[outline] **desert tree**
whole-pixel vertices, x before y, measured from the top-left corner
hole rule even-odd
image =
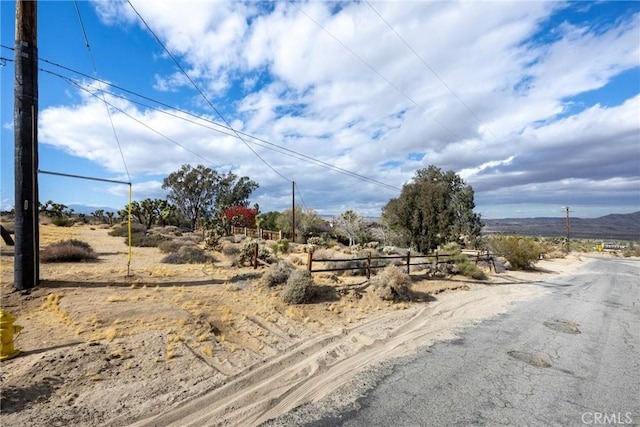
[[[187,219],[190,223],[191,229],[195,229],[197,225],[203,220],[211,218],[220,214],[224,208],[231,206],[247,206],[252,192],[258,188],[258,184],[247,177],[239,177],[231,172],[222,175],[210,168],[200,165],[193,167],[185,163],[178,171],[172,173],[163,180],[162,188],[169,191],[167,199],[176,205],[178,209]]]
[[[405,243],[423,253],[431,251],[448,242],[460,242],[464,239],[472,241],[480,235],[481,227],[480,216],[474,213],[474,193],[472,187],[468,185],[453,171],[444,172],[439,168],[432,165],[427,168],[418,170],[411,182],[404,185],[400,196],[389,201],[383,209],[383,220],[395,231],[404,237]]]
[[[281,229],[278,224],[279,224],[279,219],[283,214],[279,212],[275,211],[268,211],[270,212],[262,213],[258,214],[256,218],[256,222],[259,228],[275,231],[280,231]],[[284,223],[284,221],[281,222]]]
[[[296,238],[300,238],[303,241],[312,236],[317,236],[328,231],[325,226],[325,222],[317,213],[314,209],[309,208],[303,210],[300,206],[295,206],[295,226]],[[277,219],[276,229],[282,231],[287,234],[291,234],[293,218],[293,211],[290,209],[286,209]]]
[[[355,212],[351,210],[347,210],[336,218],[335,223],[335,232],[339,235],[346,237],[349,241],[349,246],[351,246],[355,243],[358,243],[358,238],[362,236],[365,225],[364,218],[359,215]]]

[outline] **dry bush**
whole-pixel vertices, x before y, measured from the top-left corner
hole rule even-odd
[[[242,266],[246,264],[250,264],[253,258],[254,246],[259,243],[254,239],[244,242],[240,250],[238,258],[232,263],[236,266]],[[258,245],[258,258],[270,264],[271,264],[277,261],[277,259],[273,257],[270,251],[263,245]]]
[[[75,239],[71,239],[51,244],[44,248],[40,253],[40,260],[45,263],[50,262],[74,262],[91,261],[97,259],[97,255],[88,243]]]
[[[162,263],[177,264],[202,264],[216,261],[214,257],[204,252],[204,250],[194,245],[189,245],[187,246],[182,246],[177,252],[169,254],[161,260]]]
[[[221,252],[226,256],[231,258],[238,255],[240,252],[240,248],[232,242],[223,240],[221,240]]]
[[[172,240],[166,240],[159,243],[158,248],[161,252],[169,254],[177,252],[185,245],[184,243]]]
[[[281,260],[277,264],[271,265],[269,269],[265,272],[262,278],[265,283],[269,286],[274,286],[285,283],[288,279],[295,268],[293,263],[287,260]]]
[[[128,237],[129,232],[127,224],[120,224],[115,226],[114,226],[108,234],[115,237]],[[141,224],[137,223],[132,223],[131,228],[132,234],[141,233],[146,233],[147,231],[145,226]]]
[[[372,281],[379,296],[384,300],[403,301],[410,300],[409,287],[411,280],[410,276],[401,269],[393,265],[389,265],[376,276]]]
[[[282,289],[281,294],[283,301],[289,304],[300,304],[310,302],[315,294],[314,282],[310,272],[308,270],[300,269],[294,269],[291,273],[286,283]]]
[[[132,233],[131,240],[131,245],[135,247],[159,247],[160,243],[167,240],[167,238],[163,236],[155,234],[147,233]],[[125,237],[125,243],[128,245],[129,241],[128,237]]]

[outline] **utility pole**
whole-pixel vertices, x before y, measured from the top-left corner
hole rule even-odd
[[[570,209],[568,206],[564,209],[566,209],[566,230],[567,248],[567,252],[570,252],[570,219],[569,215]]]
[[[295,183],[296,182],[292,181],[292,243],[295,243]]]
[[[15,63],[14,109],[15,183],[15,223],[14,230],[16,239],[14,257],[14,290],[26,290],[35,287],[39,281],[39,231],[38,216],[39,210],[37,173],[38,167],[38,138],[37,134],[38,120],[38,62],[37,39],[37,0],[17,0],[16,5]]]

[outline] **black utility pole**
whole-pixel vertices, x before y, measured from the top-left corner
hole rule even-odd
[[[16,0],[15,70],[14,109],[15,180],[15,224],[14,289],[25,290],[35,287],[39,280],[39,240],[38,217],[39,208],[37,171],[38,167],[38,139],[37,135],[38,95],[37,9],[37,0]]]

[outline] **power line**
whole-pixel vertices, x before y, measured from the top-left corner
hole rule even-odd
[[[102,89],[102,85],[98,80],[98,87],[102,95],[102,99],[104,103],[112,130],[121,156],[124,166],[126,172],[130,183],[131,178],[123,152],[119,138],[114,125],[112,116],[109,108],[106,102],[106,98]],[[74,0],[75,7],[80,25],[84,38],[86,47],[89,54],[94,74],[97,78],[98,75],[95,61],[89,42],[82,19],[78,5],[76,0]]]
[[[299,160],[303,160],[321,167],[379,186],[395,191],[400,191],[402,189],[391,185],[340,167],[285,147],[276,144],[266,140],[235,129],[230,126],[221,124],[197,115],[185,110],[175,107],[138,93],[132,91],[110,82],[103,80],[97,78],[68,67],[43,58],[38,58],[43,62],[89,79],[98,81],[113,88],[157,104],[161,106],[190,116],[224,129],[228,130],[233,133],[227,133],[221,130],[188,119],[135,100],[110,92],[105,91],[105,93],[154,110],[173,117],[207,128],[220,133],[238,138],[238,134],[251,139],[253,144],[272,150]],[[40,68],[40,70],[66,80],[70,82],[74,80],[55,72],[46,69]],[[4,45],[0,45],[1,47],[13,50],[13,48]],[[239,137],[245,144],[248,142]],[[8,58],[0,58],[3,59],[12,60]],[[259,141],[262,145],[254,141]]]
[[[438,124],[453,136],[458,139],[462,139],[463,138],[456,133],[439,120],[429,114],[427,110],[423,107],[409,95],[396,85],[349,47],[336,36],[328,30],[320,23],[305,12],[292,1],[290,1],[290,4],[332,38],[346,50],[384,81],[391,87],[407,99],[424,113],[432,120]]]
[[[317,166],[354,178],[396,191],[401,191],[401,189],[334,165],[291,149],[286,148],[258,137],[236,130],[236,132],[252,140],[251,143],[260,147],[271,150],[290,157],[311,163]],[[225,126],[182,109],[168,105],[148,97],[141,95],[105,81],[102,82],[106,84],[118,89],[158,104],[162,106],[182,113],[195,118],[200,121],[191,120],[185,117],[180,116],[145,103],[140,102],[109,91],[103,91],[108,95],[122,99],[132,103],[137,104],[170,116],[232,137],[237,138],[236,133],[228,133],[216,128],[207,125],[201,122],[208,123],[226,129],[233,130]],[[40,70],[60,78],[77,87],[90,93],[90,91],[82,87],[80,82],[49,70],[40,68]],[[199,157],[206,160],[203,156],[187,148],[173,140],[159,133],[157,130],[150,129],[157,133]],[[137,121],[139,121],[113,105],[114,104],[108,104]],[[94,78],[79,73],[85,77]],[[143,123],[144,126],[150,127]]]
[[[107,99],[102,99],[107,105],[133,120],[160,136],[166,139],[181,148],[187,151],[200,158],[206,162],[214,165],[214,162],[206,158],[200,154],[188,148],[171,138],[165,135],[159,131],[155,129],[118,107],[113,104],[105,100]],[[94,93],[88,89],[80,85],[76,82],[71,79],[65,79],[65,80],[79,89],[85,91],[91,95],[100,99],[99,96]],[[59,76],[63,78],[63,76]]]
[[[249,145],[236,130],[232,128],[230,124],[226,119],[213,104],[184,69],[181,65],[151,28],[145,20],[132,4],[130,0],[126,0],[131,8],[156,40],[182,73],[189,81],[196,90],[207,103],[230,129],[236,134],[237,138],[241,140],[249,150],[269,168],[278,175],[287,181],[291,182],[291,180],[286,177],[272,166],[254,150]]]
[[[497,140],[501,140],[493,132],[468,105],[457,94],[441,77],[418,53],[378,11],[373,6],[368,0],[364,0],[369,7],[388,27],[398,38],[413,54],[441,83],[468,111],[477,121],[481,125]]]

